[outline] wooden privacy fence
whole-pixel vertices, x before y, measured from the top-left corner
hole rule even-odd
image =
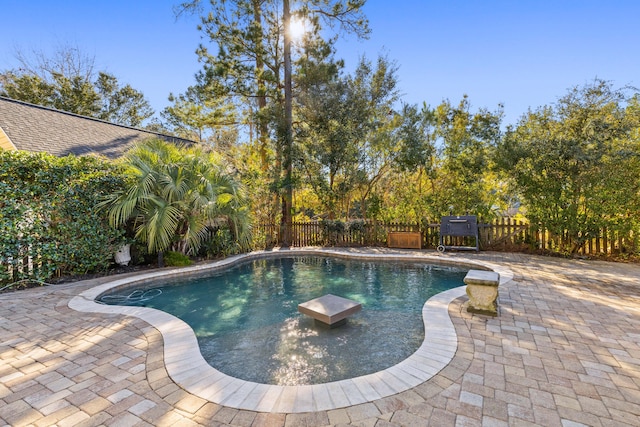
[[[422,223],[408,223],[355,220],[346,222],[336,221],[319,221],[297,222],[292,224],[291,245],[299,247],[304,246],[386,246],[388,232],[420,232],[422,236],[422,248],[435,248],[439,245],[440,233],[440,222],[426,221]],[[479,224],[479,237],[481,249],[505,248],[523,244],[529,240],[529,225],[522,221],[509,218],[501,218],[488,224],[484,223]],[[266,248],[278,245],[279,225],[271,224],[260,224],[255,227],[256,235],[261,237],[257,241],[264,242]],[[465,238],[448,237],[445,243],[452,245],[462,245],[466,244]]]
[[[531,225],[524,221],[511,218],[499,218],[490,222],[479,221],[478,228],[480,250],[534,250],[554,252],[569,252],[593,256],[640,252],[640,231],[624,233],[603,229],[589,239],[583,239],[579,242],[574,242],[564,236],[558,236],[551,233],[542,226]],[[422,236],[422,248],[434,249],[438,246],[440,237],[440,221],[426,221],[420,224],[412,223],[386,222],[355,220],[350,222],[326,221],[293,222],[291,246],[387,246],[387,236],[389,232],[420,232]],[[269,224],[255,226],[256,234],[261,236],[266,248],[278,245],[279,225]],[[452,246],[463,246],[474,243],[467,238],[446,236],[443,243]]]
[[[37,244],[26,244],[17,246],[16,251],[13,255],[8,257],[0,256],[0,284],[17,282],[24,279],[42,281],[48,279],[52,275],[55,270],[55,266],[47,258],[42,256],[40,248]]]
[[[624,253],[628,254],[640,252],[640,232],[632,230],[624,233],[606,228],[601,229],[592,237],[579,242],[575,242],[565,236],[554,235],[542,227],[539,227],[532,232],[535,237],[536,246],[540,249],[553,252],[564,251],[564,252],[571,251],[578,254],[595,256],[598,255],[615,255]]]

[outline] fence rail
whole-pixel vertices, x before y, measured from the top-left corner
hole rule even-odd
[[[510,250],[517,251],[528,249],[554,252],[568,251],[584,255],[613,255],[623,253],[637,253],[640,249],[640,233],[632,231],[625,234],[604,229],[589,239],[583,239],[579,242],[572,242],[561,236],[554,235],[543,227],[530,224],[525,221],[512,218],[499,218],[490,222],[479,221],[478,228],[480,249],[485,250]],[[291,242],[292,246],[386,246],[388,232],[420,232],[422,236],[422,247],[426,249],[435,249],[440,242],[440,223],[435,221],[425,221],[420,223],[381,222],[356,220],[350,222],[328,221],[293,222]],[[255,227],[256,234],[262,237],[265,247],[272,247],[278,244],[279,225],[271,224],[260,224]],[[452,246],[465,246],[472,243],[473,237],[454,237],[446,236],[443,243]]]
[[[51,264],[41,254],[37,245],[31,244],[19,246],[17,252],[6,258],[0,257],[0,284],[13,283],[26,279],[31,280],[42,281],[48,279],[52,274],[54,270]]]
[[[386,246],[388,232],[420,232],[422,236],[422,248],[436,248],[440,242],[440,223],[431,221],[419,223],[384,222],[355,220],[350,222],[330,221],[293,222],[291,244],[298,247],[303,246]],[[491,223],[479,225],[479,237],[481,249],[493,249],[499,247],[507,247],[524,244],[527,240],[529,235],[529,225],[522,221],[509,218],[503,218]],[[255,227],[256,235],[261,237],[257,241],[265,242],[265,248],[278,245],[279,225],[273,224],[260,224]],[[464,245],[469,238],[447,237],[444,243],[454,245]]]

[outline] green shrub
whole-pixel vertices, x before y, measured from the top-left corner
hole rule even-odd
[[[192,265],[192,261],[189,257],[178,252],[172,251],[167,251],[163,257],[165,266],[188,266]]]
[[[219,228],[213,228],[209,229],[208,237],[203,248],[204,250],[204,255],[208,258],[216,258],[222,256],[227,256],[236,254],[240,252],[242,248],[240,246],[234,238],[232,233],[229,228],[224,226]]]
[[[348,227],[345,222],[340,220],[336,220],[322,219],[320,222],[323,232],[323,237],[324,245],[335,246],[342,238],[344,233]]]

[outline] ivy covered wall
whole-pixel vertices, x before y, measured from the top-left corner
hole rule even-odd
[[[113,163],[91,156],[81,157],[69,156],[61,158],[42,153],[32,153],[17,151],[0,151],[0,283],[14,282],[27,278],[44,281],[56,276],[82,274],[106,270],[113,260],[113,254],[124,241],[123,231],[114,229],[110,226],[105,213],[94,208],[103,196],[123,186],[124,178]]]

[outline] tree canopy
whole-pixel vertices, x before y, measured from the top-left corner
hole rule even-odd
[[[178,13],[186,11],[201,14],[200,28],[206,36],[206,42],[201,44],[197,52],[204,65],[198,76],[202,88],[207,88],[209,97],[218,98],[237,105],[252,134],[256,133],[262,168],[274,180],[269,187],[280,195],[270,212],[273,219],[280,216],[282,227],[282,238],[286,245],[293,213],[292,197],[294,182],[293,160],[294,152],[294,99],[297,95],[296,81],[303,64],[314,60],[319,63],[329,61],[333,53],[332,40],[323,38],[323,25],[332,26],[340,31],[365,35],[368,31],[367,21],[360,10],[365,0],[308,0],[295,2],[293,10],[289,0],[253,0],[211,1],[206,9],[200,0],[181,3]],[[307,24],[307,32],[298,44],[293,41],[290,29],[292,19],[304,20]]]
[[[154,113],[144,95],[129,85],[122,85],[115,76],[103,71],[95,72],[94,59],[83,55],[77,48],[62,47],[53,56],[48,56],[41,52],[34,52],[30,58],[20,51],[17,56],[21,66],[17,68],[3,71],[0,75],[0,95],[14,99],[81,115],[97,118],[118,124],[136,127],[141,126],[145,120],[149,119]]]
[[[624,231],[638,227],[637,213],[640,206],[640,141],[638,137],[640,119],[637,95],[629,98],[628,90],[614,88],[610,82],[598,79],[581,87],[574,87],[554,105],[541,107],[526,114],[515,127],[509,129],[500,144],[499,163],[513,178],[516,190],[525,203],[527,216],[533,223],[539,223],[556,235],[563,236],[567,251],[575,252],[583,242],[592,238],[604,227]]]

